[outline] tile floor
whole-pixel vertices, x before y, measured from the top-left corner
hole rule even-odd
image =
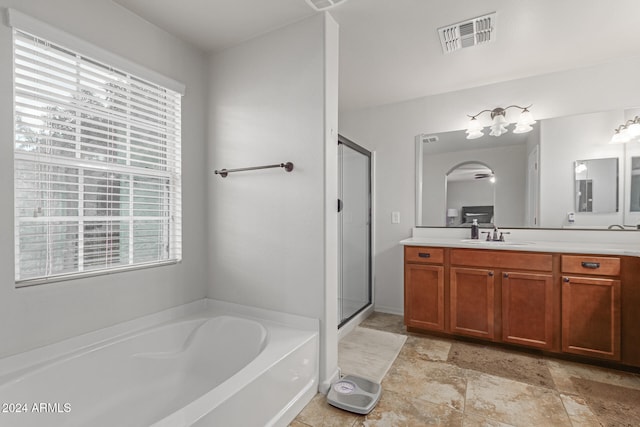
[[[437,425],[444,426],[610,426],[623,427],[640,426],[640,375],[554,359],[493,347],[407,333],[401,316],[375,313],[360,326],[408,335],[407,341],[382,382],[383,394],[376,408],[366,416],[352,414],[327,405],[325,395],[318,394],[293,421],[290,427],[423,426]]]

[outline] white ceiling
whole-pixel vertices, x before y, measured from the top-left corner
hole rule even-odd
[[[148,21],[207,52],[214,52],[240,43],[317,13],[303,0],[113,0]]]
[[[598,64],[617,58],[640,55],[640,0],[460,0],[347,0],[330,11],[340,27],[340,109],[353,109],[389,103],[541,74]],[[316,13],[302,0],[113,0],[147,20],[208,52],[219,51]],[[437,28],[495,11],[497,15],[496,42],[443,55],[438,38]]]

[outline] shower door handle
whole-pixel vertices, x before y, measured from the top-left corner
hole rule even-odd
[[[337,202],[337,212],[340,213],[343,209],[343,203],[341,199],[338,199]]]

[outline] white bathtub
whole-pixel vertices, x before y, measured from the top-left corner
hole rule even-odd
[[[318,321],[310,319],[209,300],[204,300],[19,355],[0,360],[0,426],[82,426],[101,427],[152,426],[163,427],[186,426],[286,426],[317,391],[318,369]]]

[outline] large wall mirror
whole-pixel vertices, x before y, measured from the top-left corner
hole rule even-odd
[[[554,228],[605,229],[612,227],[636,230],[640,220],[640,141],[617,144],[610,143],[615,128],[640,114],[640,109],[632,108],[539,120],[530,133],[516,134],[510,131],[498,137],[486,136],[468,141],[464,130],[432,134],[422,134],[416,138],[416,210],[417,226],[434,227],[467,227],[472,213],[481,213],[483,219],[491,218],[480,225],[516,228]],[[456,174],[467,177],[463,179],[450,176],[460,165],[464,166]],[[480,187],[489,183],[493,202],[487,204],[489,187]]]

